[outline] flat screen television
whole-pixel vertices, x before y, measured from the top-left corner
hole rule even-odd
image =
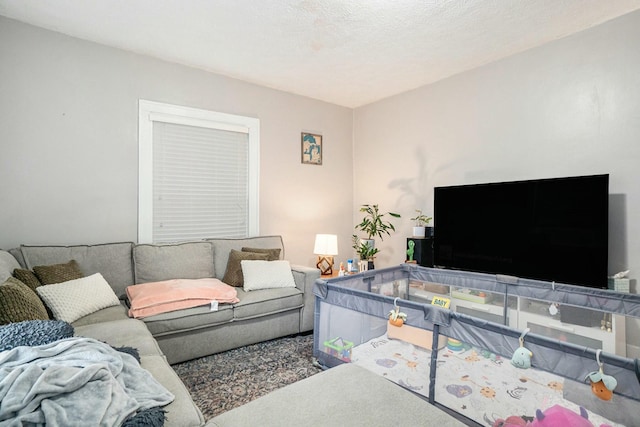
[[[607,288],[608,260],[608,192],[609,175],[598,175],[440,187],[434,188],[434,264],[438,267],[488,273],[503,274],[532,279],[599,288]]]

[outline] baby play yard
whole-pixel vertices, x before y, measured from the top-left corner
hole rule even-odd
[[[621,347],[610,344],[606,334],[614,334],[627,317],[639,317],[640,301],[637,295],[501,276],[402,265],[397,267],[315,282],[316,306],[314,337],[314,355],[322,366],[331,367],[344,363],[357,364],[390,380],[434,404],[451,409],[461,417],[483,426],[527,425],[538,426],[570,425],[583,426],[640,426],[640,382],[638,376],[638,361],[610,351]],[[584,326],[554,320],[565,307],[578,307],[587,313],[594,312],[603,325]],[[518,323],[519,312],[529,306],[545,305],[553,309],[540,318],[523,316],[525,323]],[[560,335],[535,326],[549,316],[545,327],[561,325],[565,334]],[[476,310],[470,314],[463,313],[463,308]]]

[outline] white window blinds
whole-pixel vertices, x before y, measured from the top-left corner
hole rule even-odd
[[[154,145],[153,150],[153,239],[157,242],[167,242],[196,239],[206,237],[246,237],[248,233],[248,212],[249,208],[248,167],[249,141],[246,133],[159,122],[153,124]]]
[[[139,242],[163,243],[215,237],[241,238],[257,234],[258,214],[258,121],[255,119],[161,104],[140,100],[140,165]]]

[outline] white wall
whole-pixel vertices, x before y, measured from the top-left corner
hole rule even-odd
[[[292,262],[311,266],[315,264],[313,246],[315,233],[336,233],[341,236],[340,247],[343,252],[350,247],[352,191],[352,110],[182,66],[76,39],[0,17],[0,193],[3,203],[0,213],[0,247],[7,249],[22,244],[71,244],[137,240],[137,128],[138,98],[259,118],[261,122],[260,203],[260,234],[281,234],[284,238],[287,258]],[[324,134],[323,166],[301,165],[300,160],[300,134],[303,130]]]
[[[399,232],[382,242],[377,267],[396,265],[404,260],[405,238],[411,235],[411,217],[417,207],[433,213],[433,190],[435,186],[606,173],[610,173],[610,273],[630,268],[634,278],[640,277],[640,224],[635,219],[640,216],[640,189],[637,170],[640,159],[640,52],[635,41],[640,40],[640,13],[636,12],[574,35],[459,75],[355,110],[354,119],[354,211],[360,203],[379,203],[384,210],[395,210],[404,215]],[[354,222],[360,218],[355,212]]]
[[[640,35],[640,12],[636,12],[572,36],[415,90],[354,110],[354,222],[360,218],[355,209],[362,203],[377,203],[386,210],[399,211],[404,217],[400,231],[377,246],[382,248],[376,267],[394,266],[404,261],[406,237],[411,235],[410,218],[416,207],[433,213],[433,188],[437,186],[606,173],[610,173],[609,273],[630,269],[634,284],[640,276],[640,190],[638,175],[640,160],[640,50],[637,45]],[[627,356],[640,356],[640,320],[627,320]]]

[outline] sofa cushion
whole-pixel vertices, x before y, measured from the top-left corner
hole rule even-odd
[[[225,273],[229,255],[231,248],[240,252],[242,247],[260,248],[267,249],[281,248],[281,257],[284,258],[284,248],[281,236],[259,236],[250,238],[232,239],[218,238],[205,240],[211,242],[214,248],[214,263],[215,277],[222,279]]]
[[[13,271],[17,268],[21,268],[21,266],[16,258],[9,252],[0,249],[0,283],[4,282],[7,278],[13,276]]]
[[[31,269],[35,266],[68,262],[73,259],[77,262],[83,274],[87,276],[100,272],[118,296],[124,296],[126,286],[134,283],[132,260],[132,251],[133,243],[129,242],[92,245],[62,246],[35,246],[21,245],[20,251],[24,260],[24,267]]]
[[[130,319],[128,315],[128,309],[122,301],[120,304],[104,308],[80,318],[72,323],[74,327],[82,326],[119,320],[123,320]]]
[[[167,334],[171,335],[177,333],[205,328],[209,328],[232,321],[234,317],[234,310],[232,305],[224,304],[219,306],[217,311],[211,311],[210,306],[201,306],[174,311],[144,318],[143,320],[151,333],[155,336],[159,336]]]
[[[26,268],[27,266],[23,255],[20,247],[16,247],[18,248],[12,248],[8,250],[9,254],[13,256],[20,266],[20,268]]]
[[[106,307],[120,305],[119,300],[112,289],[100,273],[97,273],[90,276],[61,283],[49,285],[43,285],[37,288],[37,292],[51,310],[56,319],[72,322],[82,317]]]
[[[243,290],[250,291],[264,289],[281,288],[294,287],[296,286],[289,262],[285,260],[271,261],[249,260],[243,260],[241,263],[244,280]]]
[[[74,336],[74,328],[68,323],[63,321],[49,320],[32,320],[8,324],[4,326],[0,326],[0,351],[9,350],[18,346],[34,346],[47,344],[62,339],[68,338]]]
[[[244,252],[231,249],[229,255],[225,273],[222,279],[223,282],[229,285],[237,287],[242,287],[244,284],[241,261],[246,260],[262,260],[266,261],[270,255],[264,253]]]
[[[134,247],[133,252],[135,279],[136,284],[161,281],[173,279],[197,279],[214,277],[213,256],[213,248],[210,242],[189,242],[185,243],[162,245],[141,244]]]
[[[73,324],[75,331],[75,336],[93,338],[107,343],[115,347],[129,346],[135,348],[138,352],[140,356],[161,354],[160,348],[155,340],[142,321],[129,318],[109,321],[99,323],[84,325]]]
[[[33,267],[33,272],[42,285],[48,285],[60,283],[82,278],[84,276],[76,261],[73,259],[66,263],[48,265],[36,266]]]
[[[145,369],[174,395],[174,401],[164,407],[166,411],[166,417],[165,426],[195,427],[203,425],[205,421],[201,412],[194,402],[189,392],[182,381],[168,363],[164,356],[156,355],[146,355],[141,357],[141,366]]]
[[[280,258],[281,249],[279,248],[270,248],[264,249],[266,248],[260,248],[242,247],[240,251],[245,252],[264,253],[268,254],[268,261],[272,261],[279,260]]]
[[[35,274],[35,273],[29,270],[18,268],[13,270],[13,275],[14,277],[35,291],[36,288],[42,284]]]
[[[200,426],[204,424],[204,420],[200,411],[194,403],[184,385],[165,359],[156,341],[142,321],[134,319],[124,319],[75,327],[75,335],[93,338],[107,343],[115,347],[129,346],[137,349],[141,360],[141,366],[151,373],[153,377],[157,380],[175,396],[174,401],[165,407],[167,418],[165,425],[182,426]]]
[[[30,320],[48,320],[49,318],[45,307],[36,293],[30,288],[13,277],[8,277],[5,282],[0,285],[0,324],[5,324],[15,322],[20,322]]]
[[[290,310],[298,309],[303,306],[303,293],[298,289],[294,287],[292,288],[286,288],[268,289],[246,292],[242,289],[238,289],[238,295],[240,302],[234,305],[234,318],[238,320],[258,317]]]

